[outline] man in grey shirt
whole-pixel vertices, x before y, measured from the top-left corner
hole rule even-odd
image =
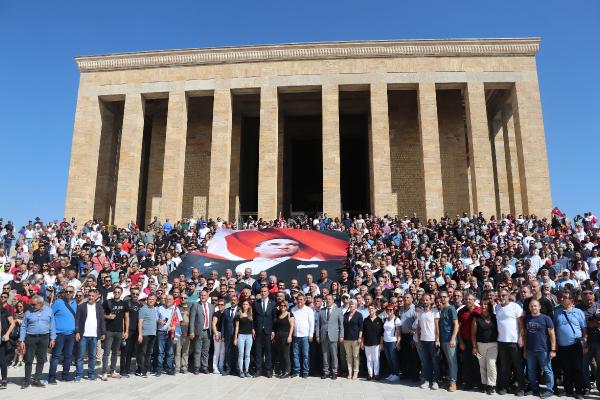
[[[418,363],[417,352],[415,347],[411,345],[413,340],[413,333],[412,327],[417,317],[415,306],[413,303],[413,298],[411,294],[407,293],[403,297],[398,299],[399,310],[398,311],[398,317],[400,320],[401,333],[400,362],[400,370],[403,378],[408,378],[418,382],[419,376],[419,371],[417,367]]]
[[[150,294],[147,299],[147,304],[142,307],[139,311],[138,320],[138,351],[136,356],[137,364],[137,370],[135,375],[147,378],[148,370],[151,370],[152,366],[152,354],[156,337],[158,316],[156,306],[156,295]]]

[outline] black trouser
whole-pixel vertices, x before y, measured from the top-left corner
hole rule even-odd
[[[1,379],[3,380],[7,380],[7,368],[8,362],[7,358],[8,342],[4,341],[0,342],[0,371]]]
[[[36,360],[36,368],[34,378],[36,380],[41,381],[44,365],[47,360],[47,353],[49,345],[49,334],[42,334],[40,335],[26,335],[25,342],[26,347],[25,354],[25,380],[30,382],[31,378],[33,361]]]
[[[508,390],[510,385],[511,373],[514,368],[516,378],[520,389],[525,389],[525,378],[521,353],[517,343],[507,342],[498,342],[498,361],[499,367],[497,379],[497,388]]]
[[[313,337],[313,341],[309,343],[309,374],[313,376],[320,376],[323,372],[323,365],[321,344],[317,342],[316,337]]]
[[[282,335],[277,337],[275,344],[276,352],[278,354],[279,368],[279,372],[283,374],[287,373],[289,374],[291,370],[290,355],[290,345],[287,341],[288,337],[287,335]]]
[[[558,346],[557,357],[558,358],[563,371],[563,385],[567,393],[572,393],[574,388],[577,394],[584,394],[583,372],[582,370],[583,358],[583,351],[581,341],[577,341],[573,345],[567,346]]]
[[[475,355],[473,355],[472,350],[473,346],[471,340],[463,340],[464,344],[464,350],[459,351],[460,358],[458,363],[460,374],[462,380],[466,385],[473,386],[480,386],[481,382],[481,378],[479,368],[479,363]]]
[[[224,338],[224,345],[225,347],[224,352],[224,356],[223,371],[226,373],[231,373],[235,372],[237,363],[236,352],[236,347],[233,343],[233,338]]]
[[[134,352],[137,356],[136,346],[137,348],[138,330],[130,330],[128,333],[128,337],[126,341],[126,345],[125,348],[121,348],[120,361],[120,374],[129,374],[131,367],[131,363]],[[138,364],[137,371],[141,370],[140,369]]]
[[[402,333],[401,336],[401,343],[399,359],[400,361],[400,370],[403,377],[408,378],[415,380],[419,378],[420,364],[420,360],[419,360],[416,348],[412,345],[413,335],[411,334],[406,334]]]
[[[256,372],[258,373],[263,372],[268,373],[272,371],[272,363],[271,340],[271,334],[263,332],[257,332],[255,338],[254,344],[255,348],[255,354]]]
[[[156,336],[154,335],[150,335],[148,336],[144,336],[139,350],[137,362],[138,364],[138,368],[142,374],[147,374],[148,371],[152,369],[152,355],[154,351],[154,347]]]

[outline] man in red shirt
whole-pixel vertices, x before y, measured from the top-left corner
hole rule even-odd
[[[473,294],[468,294],[465,306],[458,311],[459,331],[459,370],[461,379],[463,383],[463,390],[470,390],[481,385],[481,381],[478,360],[472,353],[473,345],[471,339],[471,331],[472,321],[475,315],[481,313],[481,308],[475,304],[476,298]]]

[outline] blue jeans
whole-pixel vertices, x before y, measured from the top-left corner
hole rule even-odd
[[[61,356],[63,357],[63,361],[62,365],[63,369],[62,374],[62,379],[67,381],[69,373],[75,339],[75,334],[69,335],[58,333],[55,342],[55,346],[52,350],[48,377],[48,381],[51,382],[56,380],[56,373]]]
[[[238,368],[240,372],[248,372],[250,361],[250,355],[253,341],[252,334],[238,334],[237,344],[238,348]]]
[[[161,373],[164,365],[167,373],[174,373],[174,347],[171,341],[169,332],[165,331],[157,331],[157,335],[156,338],[158,343],[157,364],[156,372]],[[166,359],[166,367],[165,364],[165,357]]]
[[[307,374],[309,373],[309,342],[308,337],[298,337],[294,336],[292,343],[292,349],[293,359],[292,372],[296,374],[300,373]],[[300,363],[300,353],[302,353],[302,369]]]
[[[441,342],[441,348],[445,356],[446,360],[448,364],[448,380],[453,383],[456,383],[458,366],[456,351],[457,348],[456,343],[454,347],[450,347],[450,342]]]
[[[396,349],[396,342],[384,342],[384,351],[389,367],[391,375],[397,375],[399,367],[398,357]]]
[[[435,342],[431,341],[421,341],[417,344],[420,346],[419,356],[421,357],[422,370],[423,374],[425,380],[431,383],[439,380],[439,364],[436,352],[435,346]]]
[[[530,387],[535,392],[539,392],[539,383],[537,379],[537,371],[538,367],[546,374],[546,387],[549,392],[552,392],[554,385],[554,380],[553,371],[551,365],[551,359],[548,352],[539,352],[527,351],[527,371]]]
[[[88,378],[92,380],[96,378],[95,368],[96,356],[97,343],[98,339],[95,337],[81,337],[79,344],[79,348],[77,360],[76,375],[77,380],[83,376],[83,359],[85,354],[89,355],[88,356]]]

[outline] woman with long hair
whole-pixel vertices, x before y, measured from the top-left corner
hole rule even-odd
[[[278,312],[274,323],[275,341],[276,354],[278,355],[279,361],[279,378],[286,378],[290,376],[291,367],[290,358],[290,345],[292,342],[292,338],[295,321],[293,314],[288,311],[288,305],[287,301],[283,300],[278,303]]]
[[[9,346],[11,342],[11,334],[15,327],[16,322],[9,312],[7,308],[3,307],[0,307],[0,372],[1,376],[0,385],[0,389],[6,389],[7,385],[8,361],[7,357],[9,354]],[[3,295],[7,295],[5,292]]]
[[[359,354],[362,341],[362,332],[363,318],[360,312],[357,312],[357,303],[356,299],[351,299],[349,305],[349,310],[344,316],[343,326],[344,328],[344,338],[343,343],[346,354],[348,373],[348,379],[356,380],[358,377],[360,362]]]
[[[18,339],[21,325],[26,311],[26,307],[24,302],[19,301],[15,303],[13,317],[15,324],[10,336],[12,340],[16,342]],[[13,367],[22,367],[24,360],[24,352],[19,350],[15,350],[13,360]]]
[[[481,306],[481,314],[476,314],[473,319],[471,329],[471,339],[474,344],[472,352],[479,359],[480,373],[482,385],[488,395],[495,393],[496,379],[497,375],[496,370],[496,361],[498,352],[497,341],[498,332],[496,318],[493,311],[494,304],[487,295],[482,299]]]
[[[250,354],[252,346],[254,332],[252,310],[249,300],[245,299],[242,303],[235,318],[234,345],[238,347],[238,360],[239,378],[250,377],[248,370],[250,361]]]

